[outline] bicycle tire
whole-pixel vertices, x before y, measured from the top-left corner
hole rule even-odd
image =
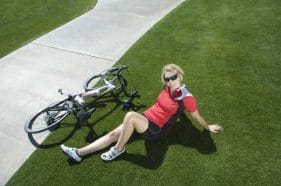
[[[63,106],[67,100],[67,99],[60,101],[53,104],[42,110],[31,117],[28,120],[25,124],[24,128],[25,132],[30,133],[38,133],[54,128],[62,122],[70,113],[71,112],[63,108]]]
[[[127,86],[127,81],[123,76],[114,74],[112,73],[107,73],[103,75],[99,74],[100,75],[95,75],[86,80],[84,84],[84,90],[86,91],[90,91],[98,88],[103,86],[103,82],[102,79],[106,79],[108,81],[113,81],[111,82],[114,86],[115,85],[116,89],[115,87],[111,92],[115,93],[113,94],[118,94],[122,92]]]

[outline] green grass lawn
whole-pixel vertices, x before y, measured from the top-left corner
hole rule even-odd
[[[82,0],[78,1],[74,0],[59,0],[61,1],[53,0],[44,1],[38,0],[0,0],[0,58],[4,56],[27,43],[48,32],[67,22],[84,13],[95,6],[97,0]]]
[[[118,63],[129,65],[129,70],[125,76],[129,79],[130,87],[138,90],[142,97],[137,101],[147,107],[155,102],[157,96],[162,87],[160,80],[160,72],[163,65],[169,63],[177,63],[186,71],[185,82],[197,99],[200,112],[209,123],[219,123],[225,128],[224,132],[210,135],[201,129],[196,122],[186,117],[181,117],[175,127],[167,137],[154,142],[143,141],[137,138],[126,146],[128,154],[119,160],[108,163],[104,163],[99,157],[101,153],[93,154],[87,157],[79,164],[71,163],[60,150],[59,144],[64,143],[71,146],[80,147],[89,143],[87,136],[89,132],[89,128],[76,129],[70,124],[75,122],[70,118],[44,142],[43,147],[35,151],[8,183],[8,185],[182,185],[278,185],[281,181],[281,162],[280,158],[281,150],[280,94],[281,90],[280,66],[281,58],[281,37],[280,33],[281,23],[281,1],[251,0],[246,1],[224,0],[213,1],[205,0],[191,0],[185,2],[156,25],[129,50]],[[126,112],[120,110],[119,105],[109,99],[106,106],[102,104],[90,121],[96,133],[101,135],[117,126],[121,121]],[[140,108],[140,112],[146,108]]]

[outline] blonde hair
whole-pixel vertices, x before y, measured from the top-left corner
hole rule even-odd
[[[164,78],[165,72],[175,72],[177,73],[179,78],[180,78],[180,81],[183,81],[184,72],[181,67],[175,64],[169,64],[165,65],[162,69],[161,78],[162,83],[165,84]]]

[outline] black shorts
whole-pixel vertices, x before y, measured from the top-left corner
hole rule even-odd
[[[147,130],[142,133],[140,133],[141,136],[146,139],[150,140],[154,140],[159,138],[163,136],[162,131],[163,130],[154,123],[147,118],[149,122]],[[142,115],[146,117],[143,113]]]

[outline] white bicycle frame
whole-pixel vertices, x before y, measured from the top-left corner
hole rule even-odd
[[[94,96],[100,96],[105,94],[109,92],[115,88],[117,87],[111,83],[112,82],[105,80],[107,79],[103,79],[103,80],[105,84],[104,86],[103,84],[103,86],[93,90],[89,91],[86,92],[82,94],[82,98],[84,98]],[[100,94],[101,90],[102,91],[105,90],[101,95]]]

